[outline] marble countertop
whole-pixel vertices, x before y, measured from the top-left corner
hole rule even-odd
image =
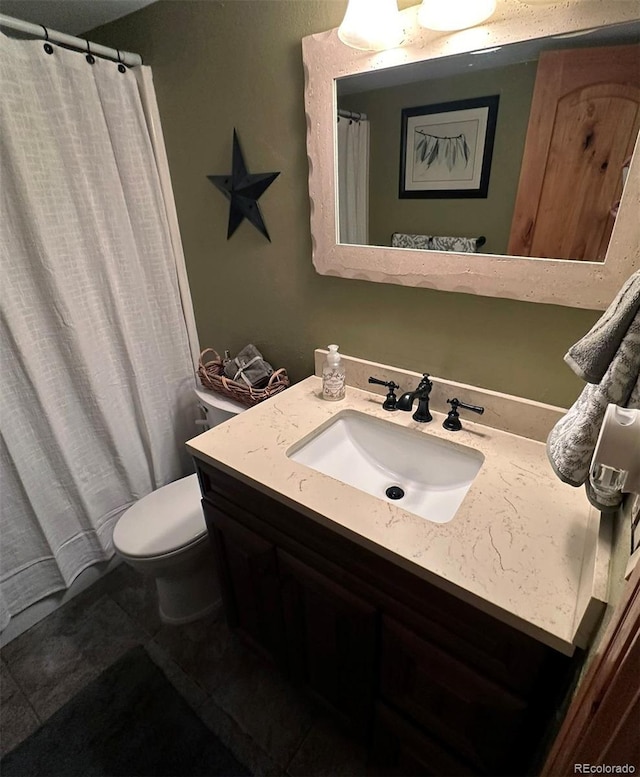
[[[348,385],[345,400],[330,403],[321,398],[321,380],[314,376],[187,442],[191,454],[226,471],[356,541],[475,606],[566,654],[572,654],[585,607],[585,590],[589,591],[593,572],[585,560],[592,556],[598,540],[599,513],[591,507],[583,490],[561,483],[553,472],[546,455],[544,443],[463,419],[464,429],[454,434],[441,427],[445,416],[432,410],[434,421],[426,425],[413,421],[410,413],[383,411],[380,396]],[[482,467],[453,519],[447,523],[431,522],[289,459],[287,450],[339,412],[348,409],[363,412],[416,431],[476,449],[486,457]]]

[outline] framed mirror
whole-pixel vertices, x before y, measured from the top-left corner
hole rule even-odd
[[[558,153],[552,132],[564,136],[576,117],[568,117],[558,131],[557,108],[545,112],[557,117],[547,125],[535,112],[535,101],[547,107],[552,99],[543,72],[583,73],[597,50],[607,64],[611,59],[609,46],[631,58],[619,64],[623,71],[638,53],[638,13],[623,0],[601,3],[596,0],[528,7],[511,0],[499,0],[495,17],[485,25],[451,34],[433,33],[417,26],[417,6],[402,11],[406,42],[397,49],[376,53],[360,52],[342,45],[335,30],[303,38],[313,261],[318,273],[366,280],[603,310],[640,262],[640,155],[635,147],[640,121],[640,89],[632,85],[602,87],[602,64],[597,62],[597,87],[569,81],[562,109],[577,102],[582,124],[571,152]],[[365,228],[351,234],[344,226],[345,197],[339,197],[338,132],[338,110],[351,123],[366,113],[370,124],[369,185],[369,214]],[[474,126],[483,127],[481,114],[455,109],[482,106],[488,97],[500,97],[486,197],[470,182],[471,199],[456,181],[464,179],[476,153]],[[616,142],[602,144],[601,127],[610,123]],[[403,186],[415,172],[412,197],[402,197]],[[407,147],[413,149],[413,174],[407,165]],[[593,213],[596,205],[603,214],[596,227]],[[548,160],[540,165],[539,148],[545,148]],[[566,64],[567,51],[579,58]],[[454,182],[434,185],[433,180],[450,179]],[[581,165],[574,182],[568,175]],[[447,186],[459,194],[447,197]],[[462,243],[439,239],[466,238]],[[486,132],[476,136],[486,142]]]

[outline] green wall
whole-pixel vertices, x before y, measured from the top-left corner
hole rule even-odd
[[[478,237],[483,234],[487,239],[481,253],[506,254],[525,141],[536,72],[536,62],[528,62],[499,68],[467,73],[450,78],[430,80],[348,96],[339,101],[339,106],[367,114],[370,125],[370,244],[375,245],[390,245],[392,232]],[[496,94],[500,97],[488,196],[484,198],[399,199],[398,192],[401,139],[401,110],[405,108],[448,102]]]
[[[201,345],[236,350],[253,341],[276,366],[285,366],[295,381],[313,373],[313,349],[337,341],[345,353],[555,404],[570,405],[583,386],[561,359],[569,346],[582,336],[600,316],[597,312],[320,276],[314,272],[311,260],[301,37],[338,26],[347,4],[341,0],[164,0],[88,34],[93,41],[140,53],[153,69]],[[233,128],[237,128],[250,172],[282,171],[259,202],[273,242],[268,242],[246,221],[227,242],[228,203],[205,176],[230,172]]]

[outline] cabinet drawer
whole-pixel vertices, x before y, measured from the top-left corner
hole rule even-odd
[[[471,767],[455,757],[434,740],[413,726],[381,702],[376,704],[372,741],[370,774],[399,777],[416,777],[424,775],[439,777],[465,776],[479,774]]]
[[[380,692],[385,701],[412,719],[423,729],[481,770],[494,774],[513,766],[513,756],[518,751],[520,736],[524,729],[527,715],[527,703],[506,690],[386,616],[382,623],[382,649],[380,673]]]

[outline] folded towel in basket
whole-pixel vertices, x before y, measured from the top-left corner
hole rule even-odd
[[[257,348],[252,343],[243,348],[235,359],[229,359],[224,364],[224,372],[227,377],[237,382],[243,382],[248,386],[254,388],[264,388],[267,384],[274,371],[273,367],[263,359],[262,355]]]
[[[609,497],[597,492],[588,480],[591,461],[606,409],[609,403],[636,409],[640,407],[640,271],[636,271],[626,283],[601,318],[587,334],[567,352],[565,360],[576,373],[589,382],[568,412],[553,428],[547,440],[547,453],[555,472],[562,481],[577,486],[586,483],[587,495],[592,504],[602,511],[614,511],[621,503],[621,495]]]

